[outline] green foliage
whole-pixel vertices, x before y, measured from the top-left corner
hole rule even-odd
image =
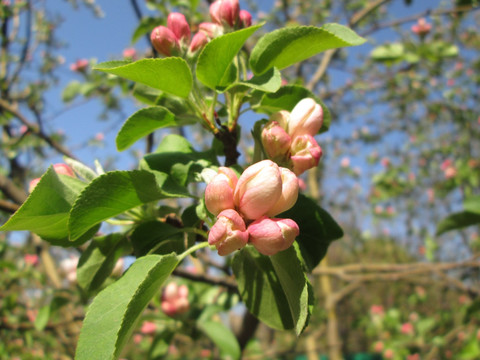
[[[137,322],[138,318],[147,305],[158,292],[161,286],[178,264],[177,256],[172,254],[163,256],[157,255],[151,255],[140,258],[129,269],[124,276],[96,296],[89,308],[84,321],[79,340],[75,360],[113,359],[118,358]],[[114,299],[114,305],[112,307],[112,299]]]
[[[210,321],[203,321],[198,323],[199,329],[207,335],[218,347],[222,358],[237,359],[241,359],[241,351],[237,341],[234,335],[228,327],[219,322],[208,320]]]
[[[259,29],[262,25],[257,25],[218,37],[208,43],[202,51],[198,59],[196,73],[198,80],[211,89],[226,87],[235,80],[235,75],[232,80],[230,73],[232,67],[232,61],[240,50],[246,41],[255,31]]]
[[[304,273],[300,262],[293,247],[270,257],[259,254],[253,247],[245,247],[234,256],[232,267],[238,283],[239,291],[243,300],[251,313],[271,327],[277,329],[294,329],[298,336],[307,325],[310,311],[309,304],[313,295],[310,290],[308,279]]]
[[[143,59],[135,62],[123,61],[109,61],[96,65],[94,69],[119,76],[163,91],[167,93],[186,98],[192,89],[192,74],[185,60],[174,57],[162,59]]]
[[[276,30],[263,36],[257,43],[252,51],[250,58],[250,64],[254,73],[258,75],[263,73],[272,67],[276,67],[280,70],[306,59],[325,50],[348,46],[361,45],[366,41],[348,28],[338,24],[331,23],[325,25],[320,28],[310,26],[292,27],[288,27]]]

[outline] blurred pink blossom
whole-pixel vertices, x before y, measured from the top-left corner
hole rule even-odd
[[[422,37],[429,33],[431,31],[432,25],[425,20],[425,18],[419,18],[416,25],[415,23],[411,28],[412,32]]]
[[[89,65],[89,61],[86,59],[80,59],[70,65],[70,70],[76,72],[83,72],[87,69]]]
[[[124,49],[122,54],[124,58],[129,59],[135,60],[137,56],[137,52],[135,48],[127,48],[125,49]]]
[[[378,305],[374,304],[375,305],[371,305],[370,309],[370,313],[373,315],[383,315],[384,313],[384,309],[382,305]]]
[[[156,332],[157,326],[154,322],[148,321],[144,321],[140,330],[141,333],[144,334],[152,334]]]
[[[413,325],[409,322],[405,323],[404,322],[401,326],[401,333],[407,335],[413,335],[414,333],[414,329]]]
[[[38,255],[34,254],[25,254],[24,256],[24,260],[26,264],[33,266],[37,265],[39,260]]]

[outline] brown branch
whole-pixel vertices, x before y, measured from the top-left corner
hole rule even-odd
[[[173,271],[173,275],[195,281],[197,281],[217,286],[222,286],[226,288],[230,291],[237,292],[238,290],[236,283],[233,279],[227,278],[220,278],[205,274],[194,274],[188,271],[178,268]]]
[[[77,158],[67,149],[60,144],[59,144],[42,131],[37,125],[33,124],[26,119],[15,107],[6,101],[0,98],[0,108],[1,108],[15,116],[21,122],[26,126],[31,133],[42,139],[54,149],[61,154],[62,154],[73,159]]]
[[[13,213],[18,210],[19,206],[20,205],[1,199],[0,200],[0,210],[10,213],[14,214]]]
[[[17,204],[22,204],[25,200],[27,197],[27,195],[25,191],[14,184],[12,180],[11,180],[7,177],[1,174],[0,175],[0,189],[5,195],[7,197],[13,201]]]

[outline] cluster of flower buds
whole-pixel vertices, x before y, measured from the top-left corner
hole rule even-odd
[[[76,72],[85,72],[87,69],[89,65],[89,61],[86,59],[79,59],[74,63],[70,64],[70,70]]]
[[[275,163],[269,160],[264,160],[247,168],[239,178],[231,168],[222,167],[207,186],[205,193],[205,205],[210,212],[217,216],[217,220],[210,230],[208,238],[209,245],[215,245],[219,255],[224,256],[244,247],[250,242],[259,252],[265,255],[273,255],[291,246],[299,232],[298,226],[292,219],[280,219],[272,217],[291,208],[295,203],[298,196],[299,184],[296,175],[288,169],[280,167]]]
[[[173,316],[187,312],[189,309],[189,304],[188,297],[189,291],[187,286],[185,285],[178,286],[175,282],[170,282],[164,289],[162,295],[161,302],[161,306],[162,310],[165,314],[169,316]]]
[[[211,4],[209,10],[211,18],[214,23],[219,25],[225,28],[238,29],[245,28],[251,26],[252,22],[252,16],[248,11],[244,10],[240,10],[239,1],[237,0],[217,0]]]
[[[61,174],[75,178],[76,176],[72,169],[72,168],[65,164],[61,163],[58,163],[53,165],[54,170],[57,174]],[[29,192],[31,193],[36,186],[40,180],[40,178],[36,178],[32,180],[31,180],[29,184]]]
[[[430,31],[432,27],[433,26],[424,19],[426,18],[422,18],[418,19],[417,24],[412,25],[411,29],[413,33],[414,33],[421,37],[425,37]]]
[[[173,56],[180,55],[188,49],[191,54],[195,53],[206,45],[210,39],[214,38],[219,32],[210,26],[201,24],[197,33],[191,39],[191,32],[190,27],[184,15],[183,14],[174,12],[175,13],[170,13],[167,19],[167,26],[159,26],[153,29],[150,36],[151,42],[155,49],[160,53],[166,56]]]
[[[323,151],[316,141],[313,136],[320,130],[323,122],[323,112],[322,107],[310,98],[305,98],[296,104],[292,112],[283,110],[273,114],[264,128],[262,132],[262,143],[267,156],[278,164],[292,169],[295,174],[298,175],[311,168],[317,166]]]

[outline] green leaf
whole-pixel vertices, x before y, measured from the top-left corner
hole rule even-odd
[[[473,213],[480,214],[480,196],[472,196],[465,200],[463,205],[465,210]]]
[[[85,229],[85,232],[89,231],[84,237],[80,238],[74,243],[68,241],[68,233],[67,226],[69,213],[74,202],[79,194],[85,186],[83,182],[75,178],[63,175],[59,175],[50,167],[27,199],[17,211],[4,225],[0,227],[0,231],[28,230],[36,234],[52,244],[60,246],[75,246],[87,241],[96,229]]]
[[[320,28],[311,26],[300,26],[283,28],[266,34],[259,40],[250,55],[250,64],[253,71],[257,75],[263,73],[272,67],[276,67],[280,70],[296,63],[304,60],[323,51],[336,48],[363,44],[366,40],[359,36],[353,30],[338,24],[333,23],[324,25]]]
[[[180,186],[170,179],[167,174],[157,171],[136,170],[132,171],[118,171],[108,172],[98,177],[91,182],[78,197],[70,213],[70,217],[68,225],[70,236],[70,240],[75,240],[81,236],[86,230],[94,225],[140,205],[166,198],[188,197],[190,196],[185,188]]]
[[[155,221],[152,221],[143,223],[135,228],[130,237],[134,250],[134,254],[138,257],[146,255],[154,246],[156,249],[155,253],[160,254],[164,254],[173,252],[178,253],[185,251],[183,232],[182,228],[177,228],[163,222]]]
[[[296,240],[298,242],[301,254],[309,271],[312,271],[324,257],[331,242],[340,238],[343,236],[343,231],[327,211],[318,206],[315,201],[301,194],[293,208],[278,216],[282,218],[291,218],[299,225],[300,233]]]
[[[464,211],[456,213],[450,215],[441,221],[437,226],[436,235],[438,236],[452,230],[457,230],[462,229],[469,226],[480,224],[480,213],[473,212],[469,211]]]
[[[190,182],[195,180],[195,176],[200,173],[205,168],[217,163],[217,159],[212,151],[200,152],[194,150],[191,144],[184,137],[173,134],[165,137],[160,144],[155,153],[146,155],[143,162],[142,167],[170,174],[173,179],[183,186]]]
[[[255,89],[260,91],[267,92],[276,92],[280,88],[281,84],[281,74],[276,68],[272,68],[265,73],[259,76],[253,76],[250,80],[244,81],[236,82],[227,87],[225,90],[228,90],[235,87],[239,88],[240,87]]]
[[[67,103],[72,101],[75,97],[79,95],[81,92],[82,83],[79,83],[81,82],[75,80],[75,81],[70,82],[64,89],[61,96],[62,96],[62,101],[67,102]]]
[[[405,49],[403,44],[399,43],[394,43],[390,44],[386,44],[378,46],[372,50],[371,55],[370,55],[373,60],[381,62],[392,62],[402,60],[405,54]]]
[[[110,275],[118,259],[127,253],[132,248],[123,234],[114,233],[101,237],[94,238],[85,251],[81,255],[77,268],[77,279],[78,283],[83,289],[89,293],[98,289]]]
[[[240,359],[241,353],[240,347],[234,335],[229,328],[228,328],[222,323],[210,320],[210,321],[197,322],[197,325],[201,331],[207,335],[213,342],[217,346],[220,351],[220,357],[223,359]]]
[[[309,289],[309,284],[304,272],[300,261],[293,246],[288,249],[270,257],[259,254],[253,247],[248,246],[237,253],[233,259],[232,268],[236,277],[240,294],[250,312],[266,324],[275,329],[294,329],[298,336],[305,327],[309,316],[312,293]]]
[[[119,151],[125,150],[138,140],[151,133],[155,130],[161,128],[176,126],[175,116],[166,108],[158,106],[141,109],[130,116],[120,130],[116,138],[116,144]]]
[[[196,73],[198,80],[211,89],[216,89],[217,86],[226,86],[229,84],[224,82],[230,73],[230,67],[234,58],[246,41],[256,30],[260,28],[264,24],[260,24],[220,36],[210,41],[204,48],[200,54],[197,62]]]
[[[143,59],[135,62],[125,61],[110,61],[101,63],[94,67],[94,69],[119,76],[163,91],[175,95],[186,98],[190,92],[193,82],[192,75],[188,65],[185,60],[177,57],[171,57],[162,59]]]
[[[263,96],[258,104],[252,106],[254,111],[268,114],[272,114],[282,110],[291,111],[299,101],[305,98],[313,98],[316,102],[322,106],[323,114],[323,123],[319,133],[326,132],[329,128],[331,123],[331,116],[330,112],[324,103],[313,93],[309,90],[301,86],[295,85],[288,85],[282,87],[274,93],[268,93]]]
[[[59,309],[65,305],[69,303],[69,299],[63,296],[54,296],[48,305],[43,306],[39,311],[34,323],[35,330],[41,331],[45,328],[48,323],[49,319],[52,318]]]
[[[97,295],[88,309],[79,338],[75,360],[106,360],[118,358],[122,349],[132,333],[139,317],[152,298],[156,295],[162,285],[178,264],[178,258],[172,254],[167,256],[153,255],[146,256],[135,261],[125,274],[117,281],[103,290]]]

